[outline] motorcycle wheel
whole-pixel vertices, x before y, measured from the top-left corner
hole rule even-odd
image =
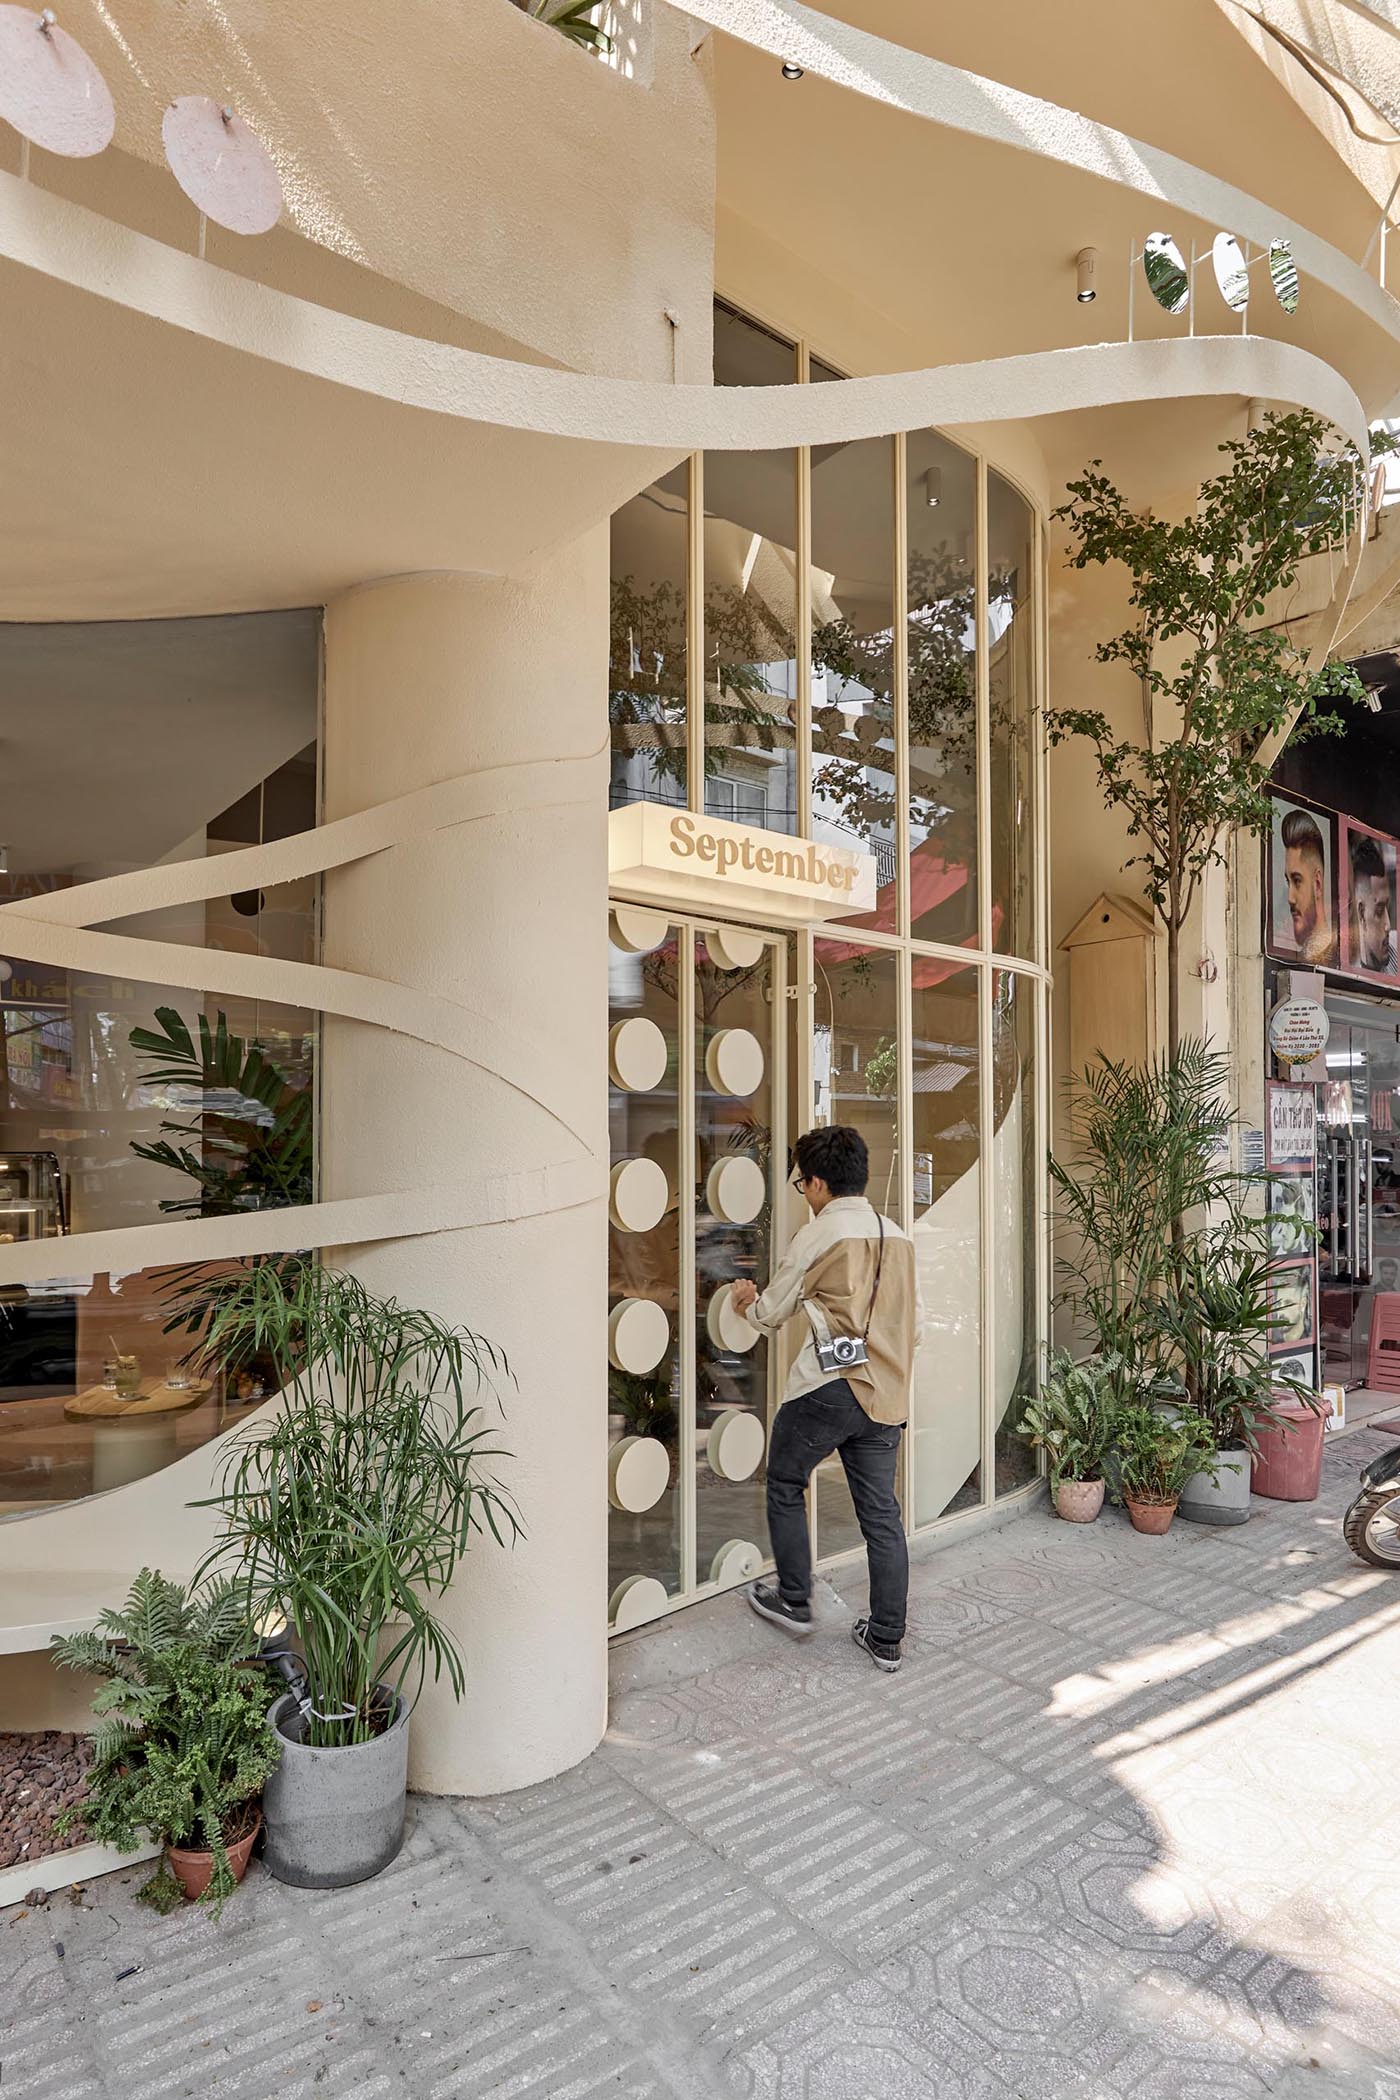
[[[1390,1489],[1361,1495],[1349,1508],[1342,1524],[1346,1543],[1358,1558],[1376,1567],[1400,1569],[1400,1492]]]

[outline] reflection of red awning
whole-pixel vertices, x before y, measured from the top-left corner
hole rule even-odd
[[[911,919],[914,924],[952,899],[968,882],[967,863],[947,860],[935,840],[927,840],[913,850],[910,857]],[[860,924],[889,934],[896,931],[896,885],[893,879],[879,888],[875,913],[863,917]],[[965,966],[950,961],[915,956],[913,964],[913,988],[932,988]],[[859,944],[820,937],[817,944],[819,957],[825,967],[838,965],[868,951]],[[994,902],[992,912],[994,945],[1004,917],[1003,909]],[[957,945],[974,950],[978,943],[975,932],[963,938]]]

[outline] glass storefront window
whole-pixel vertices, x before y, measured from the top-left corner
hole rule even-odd
[[[992,1146],[994,1345],[992,1408],[997,1496],[1013,1493],[1037,1477],[1036,1454],[1016,1432],[1025,1399],[1033,1392],[1036,1378],[1039,1319],[1037,1252],[1041,1236],[1037,1168],[1042,1149],[1037,1091],[1036,1012],[1041,990],[1035,978],[1005,971],[995,971],[992,1014],[994,1128]]]
[[[894,441],[878,439],[813,452],[811,470],[811,605],[812,835],[818,842],[854,846],[875,856],[877,872],[877,910],[849,921],[897,932],[897,774],[893,646],[894,521]]]
[[[914,1206],[912,1232],[925,1316],[923,1347],[915,1364],[909,1466],[914,1522],[922,1526],[947,1513],[976,1504],[981,1499],[981,1132],[978,1035],[979,971],[915,954],[912,958],[913,1158]]]
[[[1025,499],[993,469],[988,471],[988,627],[991,917],[993,947],[1002,952],[1038,959],[1035,914],[1035,859],[1038,848],[1036,828],[1034,690],[1035,637],[1035,516]]]
[[[923,431],[908,436],[906,481],[910,891],[911,930],[916,938],[952,945],[978,942],[977,829],[976,562],[976,462],[938,433]]]
[[[705,498],[703,640],[705,811],[714,817],[790,834],[797,832],[797,472],[794,452],[707,454],[704,463]]]
[[[613,809],[638,800],[685,805],[687,797],[687,648],[688,468],[683,466],[624,505],[612,519],[609,657],[609,706],[611,745],[609,806]]]
[[[11,778],[7,871],[0,878],[0,901],[20,900],[159,865],[214,858],[315,828],[318,812],[319,614],[307,611],[163,621],[0,628],[0,675],[26,705]],[[314,1086],[319,1017],[303,1009],[149,983],[103,970],[71,971],[0,957],[0,1155],[44,1200],[0,1226],[0,1243],[311,1202],[314,1194]],[[0,1502],[38,1506],[106,1488],[154,1469],[211,1435],[249,1395],[246,1367],[220,1366],[215,1389],[192,1400],[188,1383],[169,1384],[171,1365],[193,1338],[162,1331],[172,1311],[172,1270],[0,1285]],[[318,885],[309,879],[113,919],[104,930],[139,939],[298,961],[316,959]],[[134,1360],[141,1411],[127,1422],[131,1392],[102,1401],[105,1356]],[[240,1085],[251,1057],[260,1060],[277,1115]],[[215,1045],[222,1025],[227,1052],[204,1057],[201,1024]]]

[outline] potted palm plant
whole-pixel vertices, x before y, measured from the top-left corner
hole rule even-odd
[[[307,1262],[291,1269],[263,1262],[221,1282],[203,1337],[205,1353],[265,1349],[277,1366],[282,1401],[270,1421],[251,1421],[231,1444],[211,1506],[222,1526],[205,1564],[231,1578],[254,1624],[285,1627],[296,1687],[275,1700],[269,1716],[281,1754],[265,1790],[266,1863],[275,1877],[299,1887],[340,1886],[370,1877],[396,1856],[404,1831],[409,1716],[430,1671],[461,1697],[465,1672],[455,1638],[433,1610],[474,1536],[487,1530],[502,1545],[520,1529],[512,1504],[482,1464],[505,1455],[492,1443],[484,1405],[507,1366],[494,1347],[469,1331],[371,1294],[356,1278]]]
[[[1127,1508],[1134,1529],[1157,1536],[1169,1529],[1186,1482],[1199,1472],[1213,1473],[1216,1465],[1216,1448],[1213,1433],[1204,1418],[1184,1408],[1171,1414],[1150,1406],[1134,1405],[1119,1410],[1113,1431],[1119,1471],[1119,1497]]]
[[[141,1570],[122,1609],[103,1612],[96,1629],[54,1639],[54,1661],[103,1680],[92,1704],[97,1723],[84,1800],[58,1817],[60,1835],[80,1819],[91,1838],[133,1852],[147,1831],[167,1846],[162,1868],[140,1894],[157,1908],[201,1898],[217,1911],[243,1875],[260,1825],[258,1796],[279,1758],[277,1740],[267,1718],[269,1687],[265,1670],[251,1660],[255,1643],[240,1591],[227,1581],[191,1591],[149,1569]]]
[[[1105,1495],[1104,1460],[1113,1440],[1123,1366],[1117,1357],[1093,1357],[1077,1363],[1066,1350],[1051,1349],[1039,1392],[1027,1402],[1018,1427],[1019,1433],[1046,1455],[1052,1495],[1058,1515],[1070,1522],[1091,1522],[1098,1516]]]

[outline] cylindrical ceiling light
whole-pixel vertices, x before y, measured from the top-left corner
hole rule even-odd
[[[796,81],[804,76],[804,67],[789,59],[781,64],[781,77],[788,81]]]
[[[1078,304],[1092,303],[1096,297],[1096,279],[1098,252],[1095,247],[1085,247],[1079,251],[1076,257],[1077,285],[1076,294]]]

